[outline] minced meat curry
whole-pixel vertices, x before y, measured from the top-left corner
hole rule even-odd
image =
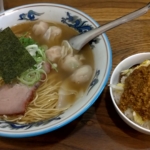
[[[124,91],[122,95],[121,96],[119,107],[123,112],[128,109],[126,108],[131,108],[142,117],[143,120],[150,120],[150,65],[148,66],[142,66],[137,69],[136,69],[126,78],[124,87]]]

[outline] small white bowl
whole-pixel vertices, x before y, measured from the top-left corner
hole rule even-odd
[[[139,53],[126,58],[117,65],[112,74],[110,80],[110,85],[115,85],[119,82],[119,78],[121,71],[122,71],[129,68],[133,66],[141,63],[145,60],[150,59],[150,53],[146,52],[147,53]],[[114,98],[113,93],[112,87],[110,87],[110,93],[112,101],[116,110],[119,115],[129,126],[138,131],[142,133],[149,134],[150,134],[150,130],[140,126],[141,125],[139,125],[135,123],[125,116],[121,110],[119,108]]]
[[[72,107],[67,110],[61,115],[46,122],[41,122],[22,125],[6,122],[0,120],[0,136],[11,137],[15,138],[35,136],[38,135],[53,131],[69,123],[84,113],[97,99],[103,90],[107,83],[109,78],[112,66],[112,53],[109,41],[106,35],[102,34],[102,35],[98,36],[99,41],[94,41],[92,43],[94,47],[92,51],[94,56],[94,74],[90,85],[83,97],[79,98],[73,105]],[[0,14],[0,29],[4,29],[4,28],[25,22],[33,21],[38,19],[39,20],[44,20],[52,22],[63,23],[67,26],[71,27],[77,30],[81,33],[89,30],[93,28],[99,27],[99,25],[96,21],[86,14],[74,8],[67,6],[58,4],[44,3],[38,3],[34,4],[31,4],[18,7],[8,10],[5,12]]]

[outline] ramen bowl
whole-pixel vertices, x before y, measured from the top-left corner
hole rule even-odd
[[[142,126],[142,123],[141,125],[137,124],[140,122],[135,123],[135,119],[137,119],[138,118],[133,118],[131,115],[131,113],[133,114],[133,112],[129,112],[125,114],[121,111],[116,102],[117,98],[115,95],[113,85],[117,85],[115,84],[119,83],[120,79],[120,73],[124,70],[131,68],[132,66],[136,66],[136,65],[140,64],[146,60],[149,60],[150,58],[150,53],[146,52],[147,53],[141,53],[135,54],[133,55],[128,57],[119,63],[114,70],[111,76],[110,81],[110,93],[113,104],[117,112],[124,122],[134,129],[142,133],[146,134],[150,134],[150,130],[149,129]],[[130,118],[129,120],[129,116],[130,114]],[[135,81],[138,82],[138,81],[139,80]]]
[[[91,44],[94,60],[94,67],[92,79],[86,91],[83,96],[78,98],[69,109],[65,110],[62,114],[51,119],[45,121],[35,122],[27,124],[22,124],[12,123],[0,120],[0,136],[8,137],[13,138],[28,137],[35,136],[56,130],[57,129],[64,126],[74,120],[81,115],[95,102],[102,92],[106,85],[109,78],[112,62],[112,56],[110,44],[106,34],[102,34],[90,42]],[[93,19],[89,16],[83,12],[74,8],[63,5],[58,4],[44,3],[38,3],[36,4],[24,5],[19,7],[13,8],[4,12],[0,14],[0,29],[2,30],[7,27],[11,27],[15,25],[24,23],[29,22],[33,22],[39,20],[44,20],[48,22],[52,22],[61,23],[70,28],[73,28],[79,32],[80,34],[94,28],[99,27],[99,24]]]

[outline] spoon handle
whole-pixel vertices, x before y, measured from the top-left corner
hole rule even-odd
[[[3,0],[0,0],[0,13],[3,12],[4,12],[4,5]]]
[[[101,34],[117,26],[127,22],[136,18],[146,13],[150,8],[150,3],[148,4],[144,7],[133,12],[129,14],[115,20],[102,26],[89,31],[82,34],[78,35],[74,37],[69,40],[70,45],[76,50],[79,50],[86,44],[91,40]]]

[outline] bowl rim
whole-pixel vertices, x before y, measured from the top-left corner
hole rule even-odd
[[[111,97],[111,99],[115,108],[119,115],[124,121],[125,122],[131,127],[136,130],[143,133],[148,134],[150,134],[150,129],[147,129],[137,124],[129,119],[119,108],[114,98],[112,88],[110,85],[109,89]],[[116,71],[121,65],[126,63],[129,59],[134,59],[132,58],[138,57],[142,55],[146,57],[148,57],[148,55],[150,59],[150,53],[150,52],[139,52],[141,53],[137,53],[127,57],[120,62],[119,63],[115,68],[113,71],[113,72],[110,78],[110,84],[114,83],[113,82],[113,78]],[[145,58],[143,61],[146,60]],[[133,63],[135,62],[133,61],[132,61]],[[131,65],[132,67],[132,64]]]
[[[17,138],[30,137],[39,135],[47,133],[53,131],[62,127],[68,124],[79,117],[80,116],[89,108],[93,105],[100,95],[104,89],[106,85],[107,84],[111,73],[112,65],[112,51],[110,43],[108,38],[106,34],[104,32],[102,35],[104,40],[106,44],[106,48],[108,51],[108,65],[106,72],[107,72],[100,90],[99,89],[96,95],[95,95],[93,100],[88,103],[79,113],[77,112],[76,114],[69,118],[65,121],[56,126],[52,127],[48,127],[41,130],[37,130],[32,132],[18,133],[13,134],[8,132],[0,132],[0,136],[12,138]],[[91,17],[85,13],[78,9],[74,8],[73,7],[62,4],[52,3],[35,3],[31,4],[28,4],[15,7],[5,11],[0,14],[0,17],[4,15],[6,15],[16,10],[28,7],[43,6],[57,6],[69,9],[73,11],[78,12],[93,22],[96,27],[97,27],[101,26]]]

